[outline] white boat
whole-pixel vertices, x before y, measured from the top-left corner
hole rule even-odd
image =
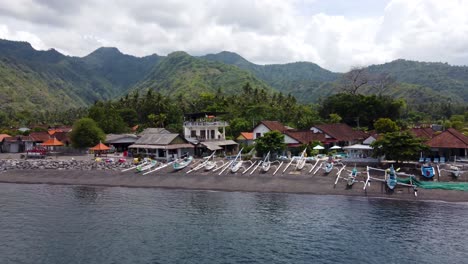
[[[157,161],[153,160],[152,159],[149,163],[141,164],[136,168],[137,172],[142,172],[150,169],[156,166],[157,165]]]
[[[205,171],[209,171],[215,168],[216,166],[216,162],[214,161],[207,161],[204,166]]]
[[[241,160],[237,161],[236,161],[231,168],[231,172],[234,173],[235,173],[242,167],[243,163],[243,161]]]
[[[296,170],[302,170],[304,167],[306,163],[306,152],[307,148],[305,148],[302,152],[300,156],[297,159],[296,157],[297,161],[296,166]]]
[[[264,172],[268,172],[269,168],[270,170],[271,164],[271,163],[269,159],[270,157],[270,152],[268,152],[261,164],[261,171]]]
[[[181,158],[176,160],[173,164],[173,169],[176,170],[180,170],[186,167],[193,161],[193,157],[192,156],[188,156],[188,157]]]

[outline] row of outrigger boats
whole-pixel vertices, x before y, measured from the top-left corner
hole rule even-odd
[[[388,169],[384,169],[367,166],[365,171],[359,171],[356,166],[350,170],[347,169],[346,165],[340,162],[334,161],[331,157],[327,159],[315,159],[315,163],[308,159],[305,148],[299,156],[292,157],[290,160],[270,160],[271,156],[269,151],[261,160],[254,161],[242,159],[242,154],[243,148],[237,154],[226,160],[216,159],[215,152],[208,156],[200,160],[194,162],[193,157],[187,154],[176,160],[166,163],[159,162],[155,160],[145,159],[140,163],[123,171],[135,170],[135,172],[145,175],[171,166],[174,171],[180,171],[186,168],[191,168],[185,172],[190,173],[198,171],[214,172],[220,175],[227,171],[244,174],[248,173],[252,174],[255,172],[266,173],[273,170],[273,176],[279,172],[285,173],[290,168],[295,171],[303,171],[307,167],[305,174],[310,173],[314,175],[322,170],[324,175],[331,174],[332,171],[337,171],[334,188],[340,180],[346,182],[346,188],[352,188],[355,184],[359,182],[363,183],[363,189],[365,192],[372,182],[381,182],[387,192],[392,193],[397,186],[405,186],[413,189],[415,197],[417,194],[417,185],[415,184],[416,176],[412,174],[408,174],[400,172],[391,165]],[[421,176],[426,179],[430,179],[434,177],[435,171],[434,167],[429,164],[424,164],[421,168]],[[440,176],[441,171],[446,171],[451,172],[453,177],[458,177],[465,172],[458,169],[441,169],[437,164],[437,170]],[[408,180],[401,180],[402,176]],[[380,175],[376,175],[378,171]]]

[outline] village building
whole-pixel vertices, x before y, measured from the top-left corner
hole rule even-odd
[[[251,132],[241,132],[239,136],[236,139],[237,142],[243,144],[248,145],[246,146],[252,145],[254,144],[253,135],[253,133]]]
[[[32,137],[19,135],[20,136],[7,137],[3,138],[2,145],[2,152],[13,153],[19,153],[27,151],[33,148],[33,141]]]
[[[183,125],[184,137],[187,141],[194,145],[195,149],[194,150],[196,156],[204,156],[208,155],[214,151],[220,150],[221,151],[228,155],[238,151],[238,143],[232,140],[226,139],[226,129],[229,125],[228,122],[222,120],[217,117],[219,115],[226,114],[223,112],[202,112],[200,113],[185,114],[184,117],[185,120]]]
[[[310,128],[313,133],[323,133],[325,136],[325,140],[324,144],[330,146],[335,145],[343,147],[348,146],[355,144],[360,143],[369,136],[366,133],[361,131],[355,130],[347,124],[341,123],[336,123],[334,124],[327,124],[317,125]]]
[[[171,133],[167,130],[163,128],[148,128],[139,134],[139,138],[133,144],[128,147],[132,154],[133,155],[148,157],[155,159],[163,160],[167,161],[176,159],[187,153],[193,155],[194,146],[178,134]]]
[[[277,131],[281,133],[282,133],[288,130],[292,129],[285,126],[280,122],[278,121],[261,121],[253,130],[253,140],[262,137],[265,133],[273,131]]]
[[[434,157],[432,158],[442,158],[446,160],[453,160],[454,157],[468,157],[468,137],[463,134],[455,129],[450,128],[428,140],[426,143],[431,149],[431,151]]]
[[[105,143],[113,148],[118,152],[121,152],[128,151],[128,147],[133,144],[138,140],[138,136],[134,134],[107,134],[106,137]]]
[[[0,152],[4,152],[3,147],[3,142],[4,138],[7,138],[12,137],[10,135],[6,134],[0,134]]]

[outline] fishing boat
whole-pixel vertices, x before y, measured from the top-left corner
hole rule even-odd
[[[234,173],[235,173],[242,167],[243,163],[243,161],[241,160],[237,161],[235,161],[232,166],[231,168],[231,172]]]
[[[144,164],[140,164],[140,165],[136,167],[136,171],[139,172],[147,171],[148,170],[156,166],[157,165],[157,161],[156,160],[152,160]]]
[[[334,166],[333,163],[334,162],[327,162],[324,169],[325,169],[325,173],[327,174],[331,172],[332,171]]]
[[[297,159],[296,168],[296,170],[302,170],[304,167],[306,163],[306,152],[307,148],[305,148],[301,154]]]
[[[185,156],[185,157],[175,160],[173,164],[173,169],[175,170],[179,170],[183,169],[189,165],[193,160],[193,157],[191,156]]]
[[[261,171],[264,172],[268,172],[269,168],[270,170],[271,164],[271,163],[269,159],[270,155],[270,152],[268,152],[266,156],[262,162],[261,167]]]
[[[350,187],[351,186],[357,181],[356,178],[358,174],[358,170],[357,170],[356,166],[355,166],[348,176],[347,181],[347,185]]]
[[[434,167],[431,166],[427,164],[422,166],[421,167],[421,173],[424,178],[429,179],[433,178],[434,176]]]
[[[216,162],[212,160],[206,162],[204,167],[205,171],[209,171],[215,168],[216,166]]]
[[[238,171],[242,166],[242,152],[243,148],[242,148],[235,157],[230,166],[231,166],[231,172],[234,173]]]

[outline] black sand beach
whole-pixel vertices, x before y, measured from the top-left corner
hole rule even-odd
[[[0,172],[0,183],[41,184],[82,185],[131,187],[146,188],[169,188],[251,192],[271,192],[328,195],[343,195],[356,196],[379,197],[410,200],[437,200],[451,202],[468,202],[468,192],[459,191],[433,190],[420,189],[416,198],[411,188],[399,187],[391,194],[385,193],[381,182],[372,182],[365,192],[363,188],[363,183],[356,183],[352,189],[346,189],[346,182],[340,181],[334,189],[335,174],[326,176],[320,173],[313,175],[309,174],[303,175],[294,171],[289,173],[272,175],[256,173],[252,174],[234,174],[226,172],[219,176],[218,173],[199,171],[188,174],[184,171],[173,173],[169,168],[168,171],[155,172],[147,175],[137,174],[133,172],[124,172],[107,170],[8,170]]]

